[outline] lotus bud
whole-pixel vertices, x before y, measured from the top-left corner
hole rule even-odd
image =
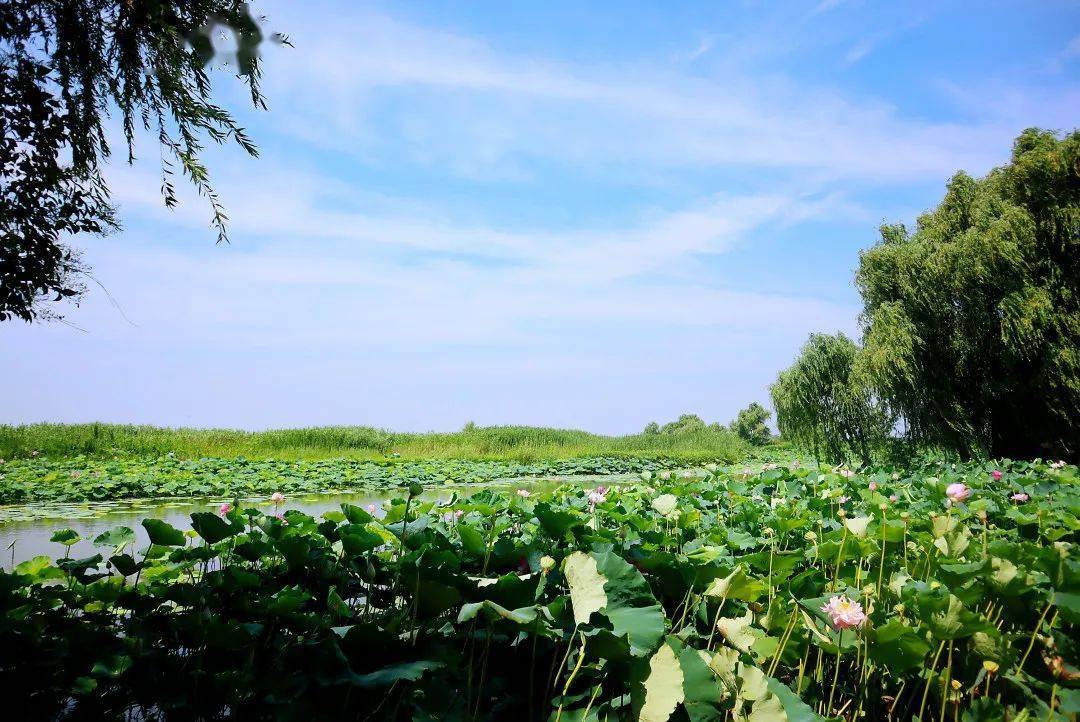
[[[550,556],[545,555],[539,560],[539,564],[542,571],[546,573],[553,569],[555,565],[555,560]]]

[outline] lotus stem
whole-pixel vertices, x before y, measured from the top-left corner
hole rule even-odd
[[[1057,683],[1054,683],[1052,687],[1051,695],[1048,712],[1046,719],[1046,722],[1050,722],[1054,715],[1054,709],[1056,701],[1056,696],[1058,689]]]
[[[882,600],[882,594],[883,572],[886,549],[886,514],[883,508],[881,514],[882,523],[881,556],[879,564],[879,572],[877,586],[877,599]]]
[[[942,688],[942,697],[939,716],[939,722],[945,722],[945,714],[948,702],[951,692],[951,681],[952,683],[951,673],[953,646],[953,641],[949,640],[948,645],[947,664],[945,670],[945,676]]]
[[[836,659],[833,678],[831,685],[827,706],[827,712],[832,715],[834,697],[838,679],[841,660],[841,646],[843,631],[842,629],[838,632]]]
[[[572,683],[583,663],[586,643],[584,632],[579,632],[581,640],[581,646],[578,659],[572,671],[563,687],[562,696],[563,697],[558,708],[555,722],[559,722],[563,708],[566,696]]]
[[[1045,619],[1047,614],[1053,603],[1051,599],[1047,604],[1043,610],[1040,617],[1033,630],[1026,650],[1017,668],[1021,672],[1033,648],[1035,640],[1042,623]]]
[[[844,524],[841,542],[840,546],[838,550],[832,582],[831,591],[835,591],[837,585],[839,570],[841,564],[843,553],[848,531],[846,526]]]
[[[933,678],[937,663],[947,641],[942,640],[938,648],[928,673],[924,688],[922,699],[920,705],[918,717],[921,721],[923,718],[923,714],[928,697],[929,690],[931,679]]]

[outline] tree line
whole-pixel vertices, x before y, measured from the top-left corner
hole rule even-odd
[[[1010,162],[977,179],[961,171],[953,176],[939,205],[920,216],[913,231],[900,224],[881,226],[879,243],[861,253],[855,281],[863,300],[860,343],[841,334],[812,334],[793,364],[781,373],[770,389],[780,434],[826,461],[868,461],[895,448],[943,451],[960,457],[1077,458],[1080,454],[1080,130],[1065,134],[1029,128],[1015,140]]]

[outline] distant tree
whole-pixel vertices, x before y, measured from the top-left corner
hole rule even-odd
[[[475,431],[477,427],[476,426],[475,422],[470,420],[465,423],[462,430],[465,433],[469,433]]]
[[[654,421],[655,422],[649,422],[644,429],[643,433],[647,435],[658,435],[660,432],[660,428],[658,424]]]
[[[754,445],[765,445],[771,438],[771,432],[766,423],[772,413],[756,402],[752,402],[748,407],[739,411],[735,420],[731,422],[730,429],[742,439]]]
[[[942,203],[920,217],[913,234],[900,225],[882,227],[880,243],[861,254],[856,280],[864,299],[864,350],[858,361],[860,373],[902,415],[911,441],[955,451],[962,455],[1079,457],[1080,445],[1080,130],[1064,136],[1031,128],[1016,138],[1010,163],[977,180],[961,172],[952,177]]]
[[[770,390],[779,429],[783,437],[798,445],[811,450],[817,458],[831,462],[859,460],[869,464],[875,452],[881,449],[889,435],[895,420],[886,406],[875,397],[854,370],[859,347],[844,335],[813,334],[791,367],[781,372]]]
[[[119,228],[101,164],[112,153],[105,128],[109,114],[118,112],[128,162],[134,162],[136,128],[152,132],[160,148],[163,202],[170,207],[177,203],[173,180],[178,169],[209,202],[219,241],[226,239],[226,215],[199,157],[205,141],[235,141],[246,153],[257,155],[256,147],[227,111],[213,104],[207,65],[214,57],[212,33],[231,31],[238,47],[234,64],[256,107],[265,107],[259,88],[260,68],[257,49],[264,36],[245,3],[234,0],[5,0],[0,3],[0,320],[19,318],[28,322],[54,315],[43,300],[77,299],[85,289],[86,268],[64,239],[81,233],[103,234]]]
[[[683,414],[675,421],[667,423],[660,428],[660,433],[667,434],[676,434],[696,432],[702,431],[706,429],[706,424],[700,417],[694,414]]]

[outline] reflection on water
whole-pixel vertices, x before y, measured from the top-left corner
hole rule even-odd
[[[162,500],[127,500],[115,502],[91,502],[72,504],[40,504],[0,506],[0,565],[5,569],[39,555],[64,556],[64,547],[49,540],[55,530],[69,528],[78,532],[83,539],[71,548],[71,556],[77,558],[110,551],[94,547],[91,540],[98,535],[118,526],[127,526],[135,531],[139,548],[149,542],[140,520],[150,517],[162,519],[181,529],[190,529],[190,514],[201,511],[217,511],[221,503],[232,499],[209,498]],[[425,490],[421,498],[431,501],[446,502],[453,496],[468,497],[483,490],[494,488],[508,490],[525,488],[534,493],[542,493],[569,482],[589,489],[601,484],[624,483],[636,479],[634,475],[606,475],[539,479],[535,478],[508,479],[479,484],[442,486]],[[316,517],[326,511],[339,509],[342,502],[364,507],[374,503],[377,517],[382,515],[381,502],[404,495],[404,489],[360,489],[348,492],[289,496],[282,509],[297,509]],[[274,510],[267,496],[241,500],[244,505],[256,505],[267,514]]]

